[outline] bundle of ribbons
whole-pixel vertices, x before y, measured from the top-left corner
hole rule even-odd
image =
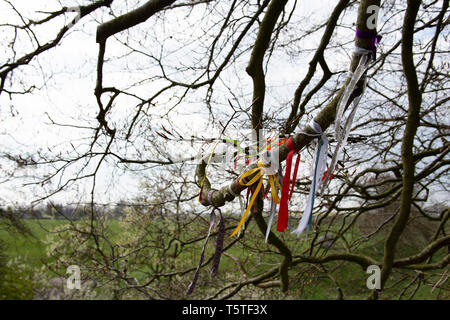
[[[256,168],[251,169],[244,173],[236,180],[236,184],[247,187],[247,206],[237,227],[231,235],[232,237],[240,233],[257,197],[261,192],[264,198],[270,189],[271,199],[271,207],[266,234],[266,242],[267,242],[276,212],[277,205],[279,205],[277,232],[284,232],[289,226],[289,216],[288,205],[292,196],[300,162],[300,151],[295,145],[293,139],[290,137],[279,142],[268,140],[268,146],[260,153]],[[338,103],[335,126],[335,136],[337,143],[328,171],[326,170],[327,162],[328,139],[321,127],[313,118],[308,125],[316,133],[312,134],[301,131],[302,134],[318,137],[318,141],[312,167],[310,189],[303,214],[297,227],[292,232],[300,236],[311,224],[312,214],[316,193],[323,194],[326,186],[333,176],[333,172],[336,168],[340,153],[347,141],[355,114],[366,85],[366,78],[362,87],[361,94],[354,99],[347,119],[343,119],[344,112],[350,98],[360,80],[368,69],[370,58],[376,60],[376,46],[382,38],[375,33],[356,30],[356,37],[370,40],[370,49],[355,47],[354,54],[361,56],[354,72],[349,71],[346,87]],[[289,150],[286,160],[286,166],[284,178],[281,174],[281,168],[277,165],[278,161],[270,159],[271,146],[276,145],[280,146],[285,144]],[[212,275],[217,274],[223,244],[225,229],[222,215],[219,209],[220,217],[219,229],[216,250],[213,261]],[[215,213],[218,209],[214,207],[211,216],[211,221],[208,233],[203,248],[200,261],[193,280],[186,294],[191,294],[195,285],[204,256],[204,251],[215,220]],[[264,176],[267,176],[269,184],[265,192],[263,185]],[[294,155],[297,155],[294,167],[292,179],[291,174],[292,164]],[[211,197],[212,191],[208,195],[209,204],[213,205]],[[203,186],[202,182],[199,199],[201,201]],[[216,144],[208,161],[207,168],[215,149]],[[230,188],[233,195],[239,197],[242,208],[242,202],[239,194],[234,194]],[[250,162],[246,157],[246,166]],[[277,195],[281,189],[281,197]]]
[[[365,90],[366,84],[365,77],[362,87],[361,94],[354,99],[347,119],[343,120],[343,114],[352,94],[368,68],[370,59],[376,61],[376,47],[382,37],[374,32],[356,30],[356,37],[370,40],[370,49],[355,47],[354,54],[359,55],[359,62],[354,72],[349,71],[348,75],[347,84],[337,106],[335,130],[336,147],[328,170],[326,170],[327,162],[328,139],[319,124],[313,118],[308,126],[314,131],[318,141],[312,167],[310,191],[305,205],[304,212],[298,226],[292,232],[299,235],[311,225],[312,214],[316,193],[322,195],[328,183],[333,177],[341,151],[345,146],[358,105]],[[266,243],[268,238],[275,214],[277,205],[279,204],[277,231],[284,232],[289,226],[288,221],[289,214],[288,205],[293,193],[300,160],[300,154],[291,137],[277,145],[285,143],[289,150],[286,160],[286,170],[283,178],[280,172],[268,172],[266,164],[260,160],[257,168],[252,169],[243,174],[239,180],[239,184],[243,186],[252,186],[257,182],[256,188],[250,190],[253,194],[244,213],[237,227],[231,236],[235,236],[243,225],[258,194],[262,188],[264,175],[267,175],[272,195],[272,200],[266,235]],[[293,158],[297,154],[292,179],[291,173]],[[251,177],[251,181],[245,182],[245,177]],[[278,190],[281,190],[281,198],[278,197]],[[279,184],[278,179],[282,179],[282,185]],[[310,135],[304,132],[300,133]],[[264,151],[268,152],[269,148]]]
[[[279,205],[277,228],[277,232],[283,232],[289,227],[288,220],[289,215],[288,204],[292,196],[300,162],[300,158],[299,149],[295,147],[292,137],[284,140],[284,141],[289,150],[286,160],[286,167],[284,177],[280,173],[280,168],[276,166],[270,157],[270,150],[265,152],[266,157],[259,160],[256,167],[242,174],[238,181],[241,186],[250,186],[252,195],[238,225],[231,236],[238,234],[249,214],[259,193],[262,191],[264,197],[263,184],[264,177],[266,175],[269,183],[266,193],[270,190],[272,200],[271,207],[266,235],[266,243],[268,238],[275,214],[277,205]],[[309,125],[314,132],[313,136],[315,136],[319,139],[313,163],[312,178],[310,190],[304,213],[297,228],[292,232],[299,235],[311,224],[312,211],[314,204],[315,194],[321,181],[323,181],[325,177],[326,160],[328,144],[328,139],[317,122],[313,119]],[[295,154],[297,156],[295,162],[292,179],[291,178],[292,163]],[[278,196],[278,190],[281,190],[281,197]],[[251,179],[246,182],[246,178]]]

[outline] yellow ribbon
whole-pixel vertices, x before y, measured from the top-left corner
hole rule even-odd
[[[258,167],[250,170],[246,172],[241,176],[239,180],[239,184],[245,186],[250,186],[254,184],[259,180],[259,181],[255,189],[248,205],[237,227],[230,237],[232,237],[238,233],[245,221],[252,207],[255,200],[258,195],[263,183],[264,169],[263,170],[264,164],[260,161],[257,162]],[[273,201],[278,204],[280,203],[280,199],[276,191],[274,179],[281,191],[281,187],[278,181],[274,175],[268,175],[269,182]],[[245,183],[243,179],[249,176],[253,175],[254,173],[255,175],[249,182]]]

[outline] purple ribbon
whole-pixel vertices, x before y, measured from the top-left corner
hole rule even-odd
[[[190,284],[186,293],[186,295],[191,295],[193,292],[199,277],[199,272],[204,260],[205,251],[212,229],[215,224],[216,219],[215,210],[219,211],[220,217],[219,225],[219,229],[216,242],[216,248],[215,253],[213,257],[213,263],[211,271],[211,276],[213,277],[217,275],[219,265],[223,249],[224,236],[225,232],[225,224],[224,219],[221,212],[219,208],[214,207],[211,213],[210,218],[210,223],[207,235],[201,251],[200,260],[195,272],[193,280]],[[210,199],[212,194],[211,190],[208,194],[208,198],[211,203]]]
[[[213,258],[213,262],[211,270],[211,276],[214,277],[217,275],[223,249],[224,240],[225,232],[225,222],[222,214],[219,208],[216,209],[218,210],[220,215],[219,228],[216,241],[216,249]]]
[[[382,38],[382,36],[377,34],[376,32],[368,32],[356,29],[356,37],[362,39],[370,39],[370,46],[372,53],[372,59],[375,60],[376,60],[376,47],[381,40]]]

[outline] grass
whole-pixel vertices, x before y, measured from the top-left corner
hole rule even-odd
[[[5,247],[5,255],[11,258],[16,257],[21,257],[29,266],[37,268],[41,267],[46,258],[46,246],[43,242],[46,236],[47,232],[46,230],[50,230],[56,226],[61,225],[65,221],[57,220],[51,220],[42,219],[38,220],[23,220],[26,227],[30,229],[32,235],[24,235],[9,228],[5,228],[5,224],[0,223],[0,239],[2,240]]]
[[[50,220],[42,220],[38,221],[32,220],[24,220],[23,222],[26,228],[31,231],[30,234],[23,234],[15,228],[8,227],[8,224],[0,220],[0,240],[2,255],[0,263],[0,299],[14,300],[21,299],[33,299],[35,287],[36,288],[34,279],[35,270],[39,270],[42,266],[46,259],[46,245],[41,241],[45,238],[46,232],[43,228],[48,229],[54,227],[59,222]]]

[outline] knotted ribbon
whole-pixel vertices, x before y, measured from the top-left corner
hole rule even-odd
[[[313,164],[310,191],[303,215],[297,228],[292,232],[295,234],[300,235],[307,227],[311,225],[312,211],[313,211],[315,196],[316,191],[321,182],[322,177],[324,173],[326,166],[328,144],[328,140],[326,136],[323,132],[319,124],[313,119],[308,126],[321,136],[318,136],[319,140]]]
[[[375,60],[376,60],[376,47],[381,40],[382,38],[382,36],[377,34],[376,32],[368,32],[356,29],[356,37],[362,39],[370,39],[370,46],[372,54],[372,59]]]
[[[239,184],[243,186],[251,186],[258,182],[257,186],[254,190],[249,203],[237,227],[231,235],[230,237],[232,237],[238,233],[245,221],[250,210],[253,206],[253,204],[260,191],[262,187],[265,167],[266,166],[260,159],[257,164],[259,166],[246,172],[241,176],[239,180]],[[278,181],[274,175],[268,175],[269,182],[273,201],[278,204],[280,201],[275,186],[275,181],[278,186],[281,190],[281,187]],[[244,182],[244,178],[254,175],[249,182]]]
[[[223,249],[224,240],[225,234],[225,222],[222,214],[220,210],[221,209],[217,209],[219,212],[220,216],[218,234],[217,232],[216,246],[215,253],[213,257],[213,262],[211,270],[211,276],[214,277],[217,275],[218,269],[220,262]]]
[[[271,201],[271,207],[270,214],[268,220],[267,226],[265,239],[265,243],[267,243],[268,239],[270,233],[274,218],[276,213],[277,205],[274,201]],[[276,180],[281,181],[283,180],[283,177],[281,173],[281,168],[278,169]],[[278,182],[275,186],[276,191],[278,194],[279,188],[279,184]]]
[[[286,165],[285,174],[283,180],[281,195],[280,205],[278,217],[277,230],[279,232],[284,232],[288,225],[288,203],[291,199],[297,175],[300,158],[299,151],[295,146],[293,142],[291,136],[286,142],[286,145],[290,150],[286,158]],[[292,180],[292,186],[290,189],[290,181],[292,163],[293,155],[297,152],[297,156]]]
[[[329,170],[323,180],[322,188],[320,194],[324,193],[325,188],[330,180],[337,163],[341,151],[345,145],[349,135],[354,117],[366,85],[366,81],[364,81],[361,94],[353,100],[353,106],[348,117],[345,121],[343,129],[341,126],[343,115],[346,107],[351,96],[355,89],[357,84],[367,70],[369,65],[368,62],[368,54],[360,51],[356,52],[361,55],[358,65],[353,73],[350,72],[350,80],[343,93],[337,107],[335,130],[335,136],[337,143],[336,148],[333,154]]]

